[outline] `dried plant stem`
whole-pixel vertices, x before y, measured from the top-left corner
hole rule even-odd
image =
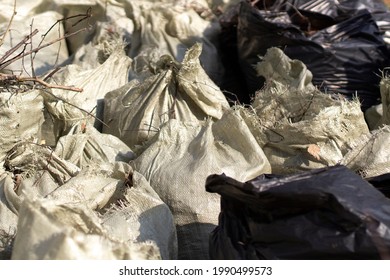
[[[0,47],[3,43],[5,38],[9,31],[13,21],[15,15],[17,14],[16,9],[16,0],[14,0],[13,8],[13,12],[11,17],[8,23],[8,25],[5,31],[0,39]]]
[[[34,36],[38,33],[38,29],[36,29],[28,35],[23,38],[19,43],[7,51],[0,59],[0,68],[4,68],[3,63],[6,59],[14,53],[15,53],[17,49],[18,49],[22,46],[25,46],[28,41]],[[16,57],[20,56],[18,59],[22,57],[22,56],[19,55],[23,55],[24,51],[24,49],[21,53],[16,56]],[[12,60],[14,61],[17,60],[17,59]],[[6,66],[10,64],[9,62]]]
[[[92,10],[90,7],[85,14],[80,14],[74,15],[57,20],[42,36],[42,38],[38,46],[40,48],[44,40],[48,34],[55,26],[61,22],[64,22],[71,19],[78,18],[82,18],[75,23],[71,26],[74,27],[81,22],[85,20],[88,20],[92,15]],[[66,38],[73,35],[77,34],[80,30],[84,31],[89,28],[83,28],[78,31],[70,33],[65,33],[65,34],[62,38]],[[34,58],[35,58],[36,53],[35,51]],[[61,38],[62,37],[60,35],[59,38]]]
[[[2,57],[0,60],[0,69],[2,69],[16,61],[32,53],[35,53],[42,49],[47,47],[57,42],[79,33],[87,30],[89,28],[84,28],[62,36],[61,37],[51,41],[38,47],[26,52],[24,51],[12,58],[2,63],[3,59]],[[22,45],[23,45],[33,36],[38,32],[38,30],[34,30],[33,34],[28,35],[19,43],[13,48],[6,53],[6,54],[12,50],[13,50],[13,52]]]
[[[73,104],[65,99],[58,96],[57,96],[50,91],[49,90],[45,90],[46,93],[50,95],[50,96],[67,104],[76,108],[85,113],[89,116],[93,118],[103,124],[104,126],[109,127],[104,121],[94,115],[90,112]]]
[[[16,75],[0,73],[0,83],[15,82],[23,83],[30,82],[41,85],[48,88],[53,88],[66,90],[78,92],[82,92],[84,90],[83,89],[71,86],[57,85],[50,84],[48,83],[43,79],[36,77],[24,77]]]

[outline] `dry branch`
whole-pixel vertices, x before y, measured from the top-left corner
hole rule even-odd
[[[62,101],[64,103],[74,107],[81,111],[85,113],[89,116],[93,118],[103,124],[104,126],[109,127],[108,124],[107,124],[102,120],[86,110],[77,106],[70,102],[65,99],[58,96],[57,96],[50,91],[46,91],[48,90],[44,91],[49,95],[58,100]]]
[[[8,25],[0,40],[0,46],[2,45],[6,36],[9,31],[13,21],[15,15],[17,14],[16,9],[16,0],[14,0],[13,8],[13,12],[11,17],[8,23]]]
[[[44,41],[48,34],[54,27],[60,23],[70,19],[81,18],[71,26],[74,27],[81,22],[89,19],[93,15],[90,7],[85,14],[79,14],[63,18],[56,21],[42,36],[42,38],[37,47],[33,48],[32,45],[32,38],[39,32],[38,29],[33,30],[33,20],[30,26],[30,34],[26,35],[19,43],[9,49],[0,59],[0,71],[5,69],[6,67],[19,60],[27,56],[31,57],[32,76],[23,76],[23,70],[20,75],[0,73],[0,91],[5,90],[9,90],[12,86],[15,91],[15,87],[19,86],[18,92],[38,88],[54,88],[72,91],[81,92],[83,89],[72,86],[60,85],[54,85],[47,82],[47,79],[60,69],[57,67],[44,77],[36,77],[35,74],[33,61],[37,53],[41,50],[49,46],[75,35],[87,31],[90,27],[89,23],[87,27],[63,34],[64,35],[59,34],[59,37],[44,44]],[[13,17],[16,13],[16,0],[14,3],[14,13],[10,20],[6,30],[1,39],[0,43],[1,45],[12,24]],[[28,44],[32,47],[27,51]],[[24,68],[24,63],[22,63]]]
[[[36,77],[24,77],[11,74],[8,74],[0,73],[0,88],[5,87],[8,83],[9,85],[13,84],[17,84],[20,83],[26,85],[30,82],[33,88],[35,84],[39,84],[47,88],[54,88],[72,91],[81,92],[83,91],[83,89],[71,86],[57,85],[50,84],[48,83],[44,80],[40,78]]]
[[[13,62],[22,57],[22,56],[16,59],[13,58],[11,62],[10,63],[4,62],[7,58],[16,52],[21,46],[25,46],[30,39],[38,33],[38,30],[36,29],[28,35],[23,38],[20,42],[6,52],[0,59],[0,69],[2,69],[4,68]],[[24,53],[24,49],[20,54],[16,55],[15,57],[17,57]],[[7,63],[7,64],[4,66],[5,63]]]

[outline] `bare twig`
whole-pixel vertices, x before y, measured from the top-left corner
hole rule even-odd
[[[45,87],[49,88],[53,88],[67,90],[72,91],[81,92],[84,90],[83,89],[71,86],[57,85],[50,84],[48,83],[44,80],[40,78],[36,77],[26,77],[10,74],[0,73],[0,85],[3,84],[8,85],[6,84],[11,84],[20,83],[26,85],[26,83],[31,82],[34,84],[39,84]],[[33,86],[30,87],[33,88]]]
[[[78,92],[82,92],[84,90],[81,88],[79,88],[71,86],[57,85],[50,84],[43,80],[39,78],[35,77],[18,77],[18,81],[23,82],[27,82],[32,81],[30,82],[38,83],[48,88],[53,88],[66,90]]]
[[[37,76],[35,74],[34,64],[34,61],[32,53],[32,51],[30,55],[31,71],[32,71],[31,73],[33,77]],[[33,46],[32,37],[31,36],[30,45],[30,50],[31,52],[33,48]],[[30,34],[32,31],[34,19],[32,19],[30,26]],[[29,73],[26,70],[24,71],[27,73]],[[23,66],[24,68],[24,64],[23,62]]]
[[[109,127],[104,121],[94,115],[90,112],[73,104],[65,99],[58,96],[57,96],[50,91],[46,90],[45,92],[56,99],[61,101],[64,102],[64,103],[74,107],[85,113],[89,116],[93,117],[96,120],[103,124],[104,126]]]
[[[0,39],[0,47],[3,43],[5,38],[9,31],[13,21],[15,15],[17,14],[16,9],[16,0],[14,0],[13,11],[12,15],[8,23],[8,25],[4,33]]]
[[[30,34],[26,35],[19,43],[9,49],[0,59],[0,70],[4,69],[11,64],[18,60],[22,59],[22,68],[20,74],[15,74],[15,72],[7,73],[0,73],[0,91],[5,90],[18,92],[31,90],[34,89],[58,89],[78,92],[82,92],[84,89],[73,86],[51,84],[48,80],[61,68],[55,65],[57,65],[58,58],[60,49],[58,50],[56,63],[52,70],[46,75],[39,77],[36,76],[34,68],[34,59],[37,53],[42,49],[59,42],[67,38],[88,30],[92,26],[88,23],[86,27],[66,33],[62,35],[60,29],[58,31],[58,38],[46,43],[43,42],[51,30],[57,25],[60,27],[59,23],[72,19],[78,20],[72,24],[72,28],[84,20],[88,20],[92,15],[91,8],[89,8],[86,13],[65,17],[56,21],[42,36],[42,38],[37,47],[33,47],[32,41],[32,37],[39,33],[38,29],[33,29],[34,20],[31,21],[30,28]],[[56,99],[75,107],[88,115],[93,117],[104,125],[109,126],[102,121],[91,113],[75,105],[60,97],[56,96],[49,90],[47,90],[48,94],[52,95]],[[25,69],[24,58],[30,55],[31,63],[31,77]],[[13,19],[13,16],[10,20],[6,33],[0,39],[2,44],[6,34],[9,30]],[[16,14],[16,0],[14,3],[14,14]],[[28,50],[28,44],[30,44],[30,48]],[[23,74],[25,71],[27,75]]]
[[[34,36],[38,33],[38,29],[36,29],[28,35],[23,38],[18,44],[7,51],[0,59],[0,68],[4,68],[6,66],[3,66],[3,62],[10,56],[18,49],[22,46],[25,46],[32,36]],[[17,55],[18,56],[21,54]],[[9,65],[8,63],[7,65]]]
[[[81,22],[88,19],[92,16],[92,10],[90,6],[85,14],[79,14],[67,17],[62,18],[57,20],[42,36],[42,38],[39,44],[38,43],[38,48],[41,47],[42,44],[44,40],[50,31],[57,25],[61,22],[63,22],[72,19],[81,17],[82,18],[72,25],[73,28]],[[65,33],[63,37],[59,36],[59,38],[66,38],[72,35],[74,35],[78,33],[73,32],[69,34],[67,33]],[[84,31],[88,29],[89,28],[83,28],[82,30]],[[36,53],[35,51],[34,58],[35,58]]]
[[[49,79],[56,73],[60,70],[61,70],[61,67],[57,67],[55,68],[50,72],[41,80],[46,81]]]
[[[56,39],[44,44],[43,43],[48,33],[57,25],[61,22],[76,18],[80,18],[77,22],[72,25],[72,27],[85,20],[88,20],[92,15],[91,8],[89,8],[85,14],[79,14],[63,18],[56,21],[42,36],[42,38],[37,47],[33,48],[32,37],[38,33],[38,29],[32,30],[33,24],[33,19],[30,26],[30,33],[26,36],[17,44],[6,52],[0,59],[0,70],[5,68],[16,61],[22,59],[30,54],[31,60],[31,64],[32,76],[35,77],[34,62],[33,62],[36,55],[40,50],[54,44],[63,40],[69,37],[73,36],[77,34],[85,31],[89,29],[90,25],[84,28],[77,30],[73,32],[68,32],[63,35],[59,34],[59,37]],[[23,50],[15,55],[15,52],[23,46]],[[30,50],[26,51],[27,44],[30,44]],[[24,62],[23,64],[23,68],[26,73],[28,73],[24,67]],[[16,2],[15,4],[15,14],[16,12]],[[58,61],[58,54],[57,59]],[[59,49],[58,52],[59,55]]]
[[[0,61],[0,69],[2,69],[16,61],[26,56],[32,54],[30,53],[35,53],[42,49],[51,45],[57,42],[87,30],[89,28],[83,28],[72,33],[66,34],[63,36],[45,44],[35,48],[32,50],[27,52],[23,52],[20,54],[2,63],[1,62],[1,58]],[[29,34],[27,37],[30,38]],[[34,36],[36,34],[35,32]],[[19,42],[18,46],[20,44]]]

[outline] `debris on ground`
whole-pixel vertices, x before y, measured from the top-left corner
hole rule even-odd
[[[390,12],[382,1],[220,0],[185,1],[120,0],[48,0],[26,1],[4,0],[0,6],[0,259],[320,259],[365,259],[390,258],[388,209],[390,162],[389,140],[390,112],[389,92]]]

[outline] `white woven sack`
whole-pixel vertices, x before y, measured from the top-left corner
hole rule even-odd
[[[161,198],[170,208],[173,213],[178,234],[179,254],[179,259],[208,259],[208,236],[217,224],[220,209],[219,202],[219,197],[205,191],[205,182],[207,177],[212,174],[219,174],[224,173],[238,180],[245,181],[253,178],[263,173],[271,173],[271,168],[263,152],[243,120],[236,111],[228,111],[216,122],[209,120],[205,122],[181,122],[177,120],[171,120],[162,127],[159,132],[150,142],[147,149],[136,159],[130,163],[137,171],[144,175]]]
[[[382,77],[380,84],[381,104],[375,105],[369,108],[365,112],[365,117],[368,124],[370,130],[375,130],[379,128],[384,125],[390,125],[390,76],[386,75]]]
[[[99,168],[93,167],[86,169],[50,194],[48,198],[65,203],[70,202],[76,202],[83,205],[87,205],[91,209],[104,213],[101,222],[109,237],[125,242],[147,242],[155,244],[158,249],[160,254],[163,259],[177,259],[177,244],[176,231],[174,226],[172,214],[166,204],[162,201],[143,176],[139,173],[133,170],[128,164],[122,162],[118,162],[113,165],[100,166]]]
[[[78,92],[59,89],[52,89],[52,94],[45,94],[45,105],[54,120],[54,129],[53,133],[58,137],[62,136],[68,133],[71,127],[81,120],[86,120],[97,127],[101,127],[102,123],[98,119],[102,120],[103,116],[103,99],[106,93],[122,86],[127,83],[127,76],[131,63],[131,59],[126,56],[121,46],[117,46],[117,48],[104,63],[94,69],[84,70],[80,67],[76,65],[69,65],[53,76],[51,82],[62,85],[71,85],[78,88],[82,88],[83,92]],[[95,120],[94,116],[99,118]],[[54,97],[56,96],[60,99]]]
[[[26,198],[40,200],[44,198],[58,205],[65,205],[69,208],[82,206],[90,210],[91,219],[98,219],[105,231],[105,237],[126,244],[141,242],[145,242],[154,246],[163,259],[177,259],[177,238],[172,215],[169,209],[150,186],[146,179],[124,162],[106,163],[101,162],[84,166],[82,170],[71,163],[59,158],[52,150],[49,154],[47,148],[35,145],[35,149],[24,147],[20,154],[14,153],[12,158],[7,161],[10,167],[17,165],[21,171],[29,172],[29,178],[24,178],[24,172],[16,190],[14,190],[13,184],[4,190],[9,207],[20,219],[23,215],[20,210]],[[66,236],[67,240],[77,237],[72,236]],[[18,254],[19,258],[25,258]],[[86,256],[91,253],[85,252]],[[24,246],[27,241],[23,241]],[[73,258],[70,254],[68,258]]]
[[[257,116],[255,128],[253,132],[256,136],[270,162],[274,173],[284,174],[293,173],[301,170],[317,168],[334,165],[341,161],[344,155],[349,151],[351,143],[369,131],[358,101],[348,101],[339,96],[322,93],[313,86],[311,82],[312,75],[303,63],[297,60],[290,60],[279,48],[270,48],[257,66],[258,73],[266,78],[266,86],[258,92],[252,105]]]
[[[71,162],[81,168],[90,165],[88,164],[113,163],[116,161],[121,161],[128,162],[136,157],[134,153],[130,149],[130,148],[119,139],[113,135],[101,133],[91,125],[87,123],[88,124],[78,124],[73,127],[67,135],[60,138],[54,151],[59,157]]]
[[[17,224],[17,212],[14,208],[11,200],[14,199],[9,194],[12,196],[14,185],[11,175],[5,172],[0,175],[0,259],[9,259],[12,251],[11,246],[13,238],[16,232]]]
[[[43,113],[43,108],[44,106],[40,91],[36,90],[15,94],[8,92],[2,92],[0,95],[0,162],[3,162],[6,155],[16,144],[22,141],[28,141],[34,143],[39,143],[41,136],[41,126],[44,120]]]
[[[14,244],[12,255],[12,259],[58,260],[77,259],[103,259],[107,260],[114,259],[159,259],[158,249],[153,244],[143,243],[126,243],[111,239],[99,223],[98,218],[87,208],[81,205],[61,204],[48,200],[43,200],[31,201],[27,199],[23,203],[19,214],[18,229]]]
[[[387,77],[383,77],[380,83],[380,87],[382,106],[382,113],[381,124],[390,125],[390,77],[386,76]]]
[[[390,126],[386,125],[381,128],[374,130],[369,133],[362,135],[352,143],[350,151],[346,154],[341,162],[344,165],[360,174],[365,178],[373,177],[388,173],[390,173]]]
[[[131,44],[129,55],[133,58],[146,49],[156,47],[162,50],[164,54],[168,54],[178,61],[182,61],[188,48],[192,46],[196,43],[202,43],[204,50],[200,57],[203,67],[210,78],[217,83],[220,83],[224,71],[219,56],[217,48],[218,36],[220,32],[220,27],[218,21],[207,20],[202,18],[188,2],[184,2],[173,1],[170,3],[161,3],[161,1],[132,1],[127,0],[125,3],[125,8],[127,15],[134,21],[134,30],[132,35]]]
[[[128,240],[140,242],[151,242],[157,246],[162,259],[177,259],[178,249],[176,229],[171,211],[168,207],[151,187],[147,180],[139,173],[134,170],[131,176],[132,187],[126,189],[124,193],[124,197],[117,203],[103,214],[101,218],[103,227],[109,232],[109,235],[114,237],[119,240]]]
[[[211,117],[215,120],[221,118],[223,112],[229,108],[229,104],[221,91],[207,75],[200,64],[199,57],[202,50],[202,44],[196,44],[187,51],[183,62],[179,64],[167,56],[160,58],[160,73],[154,75],[139,83],[132,81],[125,86],[106,95],[105,99],[104,120],[108,125],[103,127],[103,132],[112,134],[117,136],[128,145],[131,149],[135,149],[137,145],[141,145],[158,132],[161,125],[171,119],[176,119],[182,121],[197,121]]]

